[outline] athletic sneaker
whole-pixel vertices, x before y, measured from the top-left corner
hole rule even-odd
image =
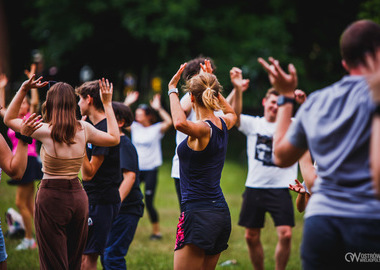
[[[150,240],[161,240],[162,239],[162,235],[160,234],[153,234],[150,236]]]
[[[22,250],[33,249],[37,248],[37,244],[33,238],[31,239],[24,238],[20,244],[16,247],[16,250]]]

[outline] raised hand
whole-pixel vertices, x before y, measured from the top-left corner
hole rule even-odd
[[[204,72],[205,73],[211,73],[212,75],[213,71],[213,68],[212,68],[210,60],[206,59],[204,64],[200,63],[201,71],[200,73]]]
[[[301,105],[302,104],[306,101],[306,96],[305,92],[299,89],[296,89],[294,92],[295,101],[299,104]]]
[[[129,106],[137,101],[139,96],[139,92],[137,91],[132,91],[128,92],[124,101],[124,104],[128,106]]]
[[[0,74],[0,88],[5,88],[6,84],[7,86],[8,80],[8,79],[5,74]]]
[[[236,67],[233,67],[230,71],[230,75],[231,83],[233,84],[234,88],[239,88],[243,92],[247,90],[249,86],[249,79],[243,79],[242,72],[242,70]]]
[[[153,98],[150,102],[150,106],[155,110],[158,111],[161,107],[161,95],[159,94],[155,94]]]
[[[181,77],[181,75],[187,64],[188,63],[184,63],[183,65],[182,63],[179,69],[175,75],[173,76],[168,85],[169,90],[177,87],[177,85]]]
[[[24,69],[24,73],[29,79],[35,74],[36,70],[36,65],[34,62],[32,65],[31,63],[30,71],[26,69],[25,71]]]
[[[290,96],[294,95],[293,91],[297,88],[298,80],[296,70],[293,64],[288,64],[288,70],[289,74],[284,71],[279,64],[279,61],[273,58],[274,57],[269,57],[270,64],[262,58],[258,58],[258,61],[268,73],[269,79],[271,84],[280,94]]]
[[[296,184],[295,185],[289,184],[289,189],[298,193],[302,193],[300,194],[306,193],[306,191],[303,185],[296,179],[295,180]]]
[[[113,87],[113,83],[109,83],[108,79],[101,78],[103,79],[101,80],[99,80],[100,94],[101,99],[103,104],[107,104],[112,102]]]
[[[29,79],[29,80],[24,81],[24,82],[21,87],[20,90],[22,90],[26,92],[30,90],[32,88],[40,88],[45,87],[49,83],[48,81],[44,82],[42,82],[42,77],[41,75],[38,79],[34,80],[35,76],[35,74],[33,74]]]
[[[42,122],[41,115],[38,115],[34,113],[27,118],[26,115],[22,120],[22,122],[20,130],[21,135],[27,136],[31,136],[34,132],[42,126]]]

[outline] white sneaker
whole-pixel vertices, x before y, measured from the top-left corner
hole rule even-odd
[[[34,249],[38,246],[37,245],[34,239],[33,238],[31,239],[24,238],[21,242],[16,248],[16,250],[21,250]]]

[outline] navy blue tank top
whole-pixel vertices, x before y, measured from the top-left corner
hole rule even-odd
[[[211,126],[211,135],[209,143],[203,151],[194,151],[187,145],[188,137],[179,144],[177,150],[180,166],[180,183],[182,199],[182,204],[188,201],[201,200],[213,200],[224,199],[224,198],[220,184],[220,180],[226,154],[228,138],[228,131],[225,122],[221,118],[222,125],[222,129],[220,129],[209,120],[205,120]]]

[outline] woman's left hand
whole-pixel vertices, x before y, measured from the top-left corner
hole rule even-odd
[[[34,80],[35,76],[35,74],[33,74],[30,78],[23,83],[20,89],[24,90],[26,92],[30,90],[32,88],[40,88],[45,87],[49,83],[48,81],[42,82],[42,77],[41,75],[38,79]]]
[[[177,87],[177,85],[181,77],[181,75],[187,64],[188,63],[183,63],[185,64],[182,64],[177,72],[172,78],[168,85],[169,90]]]
[[[20,130],[21,135],[28,136],[30,137],[34,132],[42,126],[42,122],[41,115],[36,115],[38,114],[32,113],[27,119],[26,116],[23,118]]]

